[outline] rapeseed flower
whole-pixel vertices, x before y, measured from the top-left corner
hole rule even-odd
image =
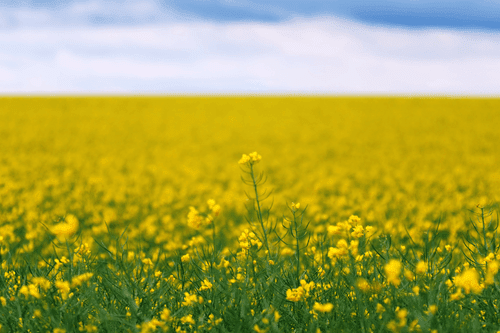
[[[488,285],[494,284],[494,278],[498,272],[500,268],[500,262],[496,260],[492,260],[494,261],[490,261],[487,265],[486,276],[485,280],[485,284]]]
[[[248,155],[244,154],[243,154],[241,159],[240,159],[238,163],[241,164],[245,164],[250,161],[251,158]]]
[[[361,291],[366,293],[366,292],[370,291],[370,285],[368,281],[366,279],[362,278],[358,278],[356,284],[356,285]]]
[[[77,218],[73,215],[72,214],[68,214],[65,219],[65,222],[60,223],[56,224],[50,228],[50,231],[59,238],[62,239],[69,238],[75,234],[78,230],[79,226],[79,222]]]
[[[55,285],[61,295],[63,300],[65,300],[68,298],[70,291],[70,283],[67,281],[57,281],[56,280]]]
[[[240,159],[238,163],[241,164],[245,164],[249,163],[252,165],[259,162],[262,158],[257,152],[254,152],[247,155],[245,154],[243,154],[241,159]]]
[[[469,268],[459,275],[454,278],[454,284],[458,287],[462,287],[466,295],[472,292],[478,295],[485,287],[479,283],[479,275],[475,268]]]
[[[392,259],[384,266],[384,270],[386,275],[387,282],[394,285],[395,287],[399,286],[401,282],[400,278],[401,270],[401,262],[396,259]]]
[[[423,261],[419,261],[416,266],[416,273],[420,275],[425,274],[427,270],[427,263]]]
[[[181,317],[181,322],[184,324],[189,324],[194,325],[195,323],[194,319],[193,318],[192,314],[189,314],[189,315]]]
[[[321,303],[315,302],[313,306],[313,310],[325,313],[331,312],[333,308],[333,304],[331,303],[319,304]]]
[[[212,284],[208,279],[204,279],[201,283],[200,289],[199,289],[200,291],[207,290],[211,289],[213,285]]]
[[[184,300],[182,303],[183,306],[190,306],[194,304],[199,302],[199,300],[198,296],[194,294],[190,294],[187,292],[185,292],[184,295]]]
[[[190,210],[188,214],[188,224],[191,228],[195,229],[199,229],[203,222],[203,219],[199,213],[193,206],[189,207]]]
[[[94,274],[89,272],[88,273],[84,273],[80,275],[76,276],[73,277],[71,281],[71,287],[74,288],[78,287],[92,278]]]

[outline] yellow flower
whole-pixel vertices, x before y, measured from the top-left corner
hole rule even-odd
[[[81,285],[89,280],[93,275],[93,273],[85,273],[80,275],[72,277],[71,287],[74,288],[81,286]]]
[[[241,159],[240,159],[238,163],[241,164],[246,164],[249,160],[250,162],[250,157],[248,155],[244,154],[243,154]]]
[[[38,286],[44,290],[46,291],[50,288],[51,284],[50,281],[43,277],[35,277],[32,279],[32,283],[37,286]]]
[[[387,280],[390,283],[397,287],[398,287],[401,281],[400,279],[401,269],[401,264],[398,260],[394,259],[391,259],[384,267],[385,272]]]
[[[24,285],[25,286],[23,286],[19,289],[19,293],[25,296],[25,298],[28,298],[29,294],[28,287]]]
[[[211,209],[214,216],[216,217],[220,214],[221,208],[221,206],[217,204],[215,204]]]
[[[325,313],[330,312],[331,312],[333,308],[333,304],[331,303],[321,304],[317,302],[316,301],[313,307],[313,310]]]
[[[181,262],[186,262],[190,261],[191,257],[190,258],[190,254],[185,254],[187,255],[183,255],[181,258]]]
[[[500,263],[496,260],[493,260],[487,264],[487,272],[485,282],[485,284],[490,285],[494,283],[494,278],[495,276],[498,272],[500,267]]]
[[[199,214],[199,213],[193,206],[189,207],[190,211],[188,214],[188,225],[192,228],[197,229],[201,226],[203,219]]]
[[[416,273],[419,274],[425,274],[427,269],[427,264],[423,261],[419,261],[416,267]]]
[[[240,159],[238,163],[241,164],[245,164],[249,162],[250,162],[251,165],[257,163],[261,160],[262,157],[257,152],[253,152],[253,153],[248,154],[250,155],[243,154],[241,159]]]
[[[145,258],[140,260],[142,261],[142,262],[144,266],[149,267],[153,267],[154,265],[154,264],[150,258]]]
[[[199,301],[197,295],[194,294],[192,295],[187,292],[183,293],[185,294],[184,300],[182,303],[183,306],[190,306]]]
[[[297,302],[302,300],[303,296],[305,293],[304,289],[301,287],[294,289],[288,289],[286,292],[286,299],[290,301]]]
[[[207,279],[203,279],[205,280],[201,282],[201,284],[200,291],[207,290],[208,290],[212,288],[212,283]]]
[[[249,156],[251,158],[252,162],[257,163],[261,160],[262,156],[256,153],[258,152],[252,152],[254,153],[250,153]]]
[[[182,317],[181,320],[182,323],[186,323],[194,325],[195,323],[194,318],[193,320],[192,314],[189,314],[189,315]]]
[[[61,295],[63,300],[66,300],[70,291],[70,285],[68,281],[56,281],[55,284],[56,287],[59,291]]]
[[[337,226],[333,226],[331,225],[327,227],[328,235],[331,236],[336,235],[340,235],[342,231],[341,227]]]
[[[359,241],[357,240],[353,240],[350,242],[349,249],[350,251],[353,256],[356,257],[358,255],[358,251]]]
[[[215,200],[211,199],[210,198],[207,202],[207,203],[209,207],[209,209],[212,209],[215,204]]]
[[[457,289],[459,290],[457,292],[450,295],[450,298],[452,301],[459,300],[463,297],[463,295],[461,291],[461,289]]]
[[[292,210],[298,210],[300,207],[300,203],[298,203],[296,204],[292,202],[291,205]]]
[[[364,234],[364,230],[362,225],[356,225],[353,230],[353,232],[351,232],[351,236],[355,237],[356,238],[361,238]]]
[[[164,321],[168,321],[170,319],[171,311],[169,309],[165,308],[162,311],[161,315],[160,313],[160,318]]]
[[[454,282],[455,285],[464,289],[465,294],[469,294],[471,291],[476,294],[478,294],[482,291],[484,287],[479,284],[479,276],[477,272],[474,268],[467,269],[461,274],[455,277]]]
[[[351,215],[349,218],[348,223],[352,225],[356,225],[360,223],[361,219],[357,216],[355,215]]]
[[[367,238],[372,236],[375,232],[375,228],[372,226],[366,226],[365,230],[365,234]]]
[[[35,310],[34,310],[33,314],[33,318],[41,318],[42,316],[42,314],[41,310],[37,309]]]
[[[63,238],[68,238],[74,235],[77,231],[79,226],[79,222],[77,218],[73,215],[72,214],[68,214],[65,219],[65,222],[56,224],[50,228],[50,231],[55,235],[62,239]]]
[[[359,289],[363,292],[368,292],[370,289],[370,285],[366,279],[362,278],[358,278],[356,284],[358,288]]]

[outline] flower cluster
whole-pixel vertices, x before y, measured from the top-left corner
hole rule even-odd
[[[286,292],[286,298],[288,301],[297,302],[302,301],[309,297],[310,295],[310,291],[315,287],[315,283],[312,281],[308,283],[304,280],[300,280],[300,285],[298,288],[288,289]]]
[[[254,152],[247,155],[248,154],[243,154],[241,159],[240,159],[238,163],[241,164],[248,164],[252,165],[259,162],[262,158],[257,152]]]
[[[221,210],[221,206],[215,202],[216,201],[212,199],[207,200],[207,204],[211,213],[204,216],[194,207],[192,206],[189,207],[189,212],[187,218],[187,222],[190,227],[194,229],[199,229],[203,225],[208,225],[214,222],[215,217],[219,216]]]
[[[391,259],[384,267],[384,271],[386,275],[387,282],[397,287],[400,285],[401,281],[400,277],[402,268],[402,265],[400,261],[396,259]]]
[[[239,244],[241,248],[244,253],[247,253],[252,246],[256,246],[256,250],[261,248],[263,244],[262,243],[256,235],[256,234],[248,229],[245,229],[241,234],[239,238],[238,237]]]

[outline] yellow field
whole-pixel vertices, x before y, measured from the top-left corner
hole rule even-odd
[[[156,289],[177,291],[169,303],[160,303],[163,296],[151,299],[152,304],[165,304],[165,310],[149,304],[148,310],[132,311],[135,306],[115,304],[103,315],[97,298],[86,313],[68,310],[74,317],[51,319],[43,323],[45,329],[70,326],[73,321],[111,332],[108,319],[129,321],[144,333],[166,327],[202,331],[215,322],[206,306],[195,311],[189,298],[211,288],[218,280],[211,267],[227,267],[218,290],[230,290],[230,286],[244,280],[243,269],[253,262],[268,270],[279,258],[279,251],[284,258],[295,253],[294,259],[280,261],[281,272],[298,271],[292,280],[282,280],[283,290],[273,296],[264,296],[269,277],[264,278],[263,290],[248,297],[252,305],[251,316],[272,304],[278,313],[273,327],[265,317],[246,322],[250,305],[236,305],[241,327],[228,325],[231,306],[211,312],[224,319],[224,331],[239,330],[253,324],[274,331],[297,328],[295,302],[306,301],[294,293],[313,271],[318,286],[325,270],[329,277],[349,276],[346,288],[360,275],[374,286],[383,283],[383,297],[370,296],[371,305],[335,314],[350,317],[353,310],[378,316],[382,300],[392,293],[393,307],[380,323],[389,331],[414,330],[417,322],[429,329],[447,327],[456,313],[449,307],[439,320],[424,322],[414,311],[429,314],[431,302],[418,303],[419,288],[429,289],[430,282],[418,282],[413,276],[427,270],[416,264],[429,262],[427,230],[437,227],[445,234],[438,253],[454,253],[453,263],[443,269],[429,263],[429,277],[437,291],[449,279],[448,296],[435,296],[436,301],[446,305],[449,298],[459,300],[462,294],[451,294],[463,285],[453,277],[469,267],[458,248],[474,212],[500,201],[500,99],[269,97],[104,97],[16,98],[4,97],[0,99],[0,256],[3,271],[0,280],[0,315],[0,327],[14,327],[17,318],[33,318],[35,328],[39,308],[54,316],[50,306],[75,309],[64,303],[83,282],[72,283],[70,296],[60,287],[74,276],[72,269],[97,277],[95,290],[108,290],[101,276],[117,271],[136,276],[132,294]],[[245,194],[256,194],[240,180],[245,168],[237,161],[254,150],[263,157],[254,170],[264,173],[268,181],[260,188],[274,191],[263,203],[267,208],[274,199],[269,221],[280,224],[283,214],[290,215],[287,204],[300,203],[310,224],[311,244],[303,249],[277,247],[276,255],[262,251],[262,232],[259,241],[242,232],[250,227],[245,218],[252,203]],[[336,257],[342,263],[342,243],[327,239],[322,254],[314,255],[324,235],[338,237],[332,226],[349,219],[346,239],[363,239],[360,248],[349,246],[352,267],[335,272]],[[102,260],[124,250],[126,260],[141,258],[144,269],[118,267],[118,259],[109,264],[109,272],[94,259],[68,265],[60,259],[80,255],[84,244]],[[303,329],[347,329],[324,318],[316,322],[319,312],[332,312],[334,292],[324,305],[309,300]],[[383,245],[382,234],[391,235],[393,247],[377,256],[361,246],[369,241],[368,233],[355,236],[355,224],[375,226],[373,240]],[[211,198],[222,208],[212,228],[189,228],[198,215],[188,215],[191,207],[208,214]],[[39,275],[50,276],[54,294],[47,293],[48,304],[26,285],[43,288],[32,279]],[[202,247],[212,244],[212,258],[192,267],[190,278],[185,278],[183,264],[198,256]],[[408,272],[404,295],[397,296],[391,288],[399,286],[400,267],[390,260],[398,255]],[[413,291],[416,296],[408,318],[416,319],[409,327],[398,302]],[[140,291],[154,261],[154,277],[163,277],[165,282],[152,282]],[[484,316],[473,299],[468,299],[478,322],[483,323]],[[489,286],[498,269],[494,267],[479,279]],[[470,318],[463,310],[457,325],[466,329]],[[374,331],[378,322],[352,321],[362,329],[368,324]],[[483,287],[462,287],[465,294],[482,292]],[[358,280],[356,295],[379,287],[362,287]],[[128,245],[125,251],[115,239],[122,234]],[[38,269],[24,263],[25,257],[37,261]],[[408,260],[408,246],[415,245],[414,259]],[[211,273],[195,279],[197,269],[206,273],[209,264]],[[478,250],[478,264],[490,250]],[[386,265],[385,275],[369,267]],[[481,239],[493,238],[491,226]],[[146,326],[161,316],[161,325]],[[228,293],[216,302],[225,302],[232,297]],[[363,263],[357,274],[353,271],[358,261]],[[245,247],[258,244],[255,254]],[[188,312],[199,316],[192,324]],[[138,308],[143,296],[134,296]],[[247,275],[246,283],[256,285],[254,280]],[[36,298],[38,303],[28,303],[29,296]],[[351,304],[351,298],[338,304]],[[234,273],[224,263],[233,265]]]
[[[229,225],[236,234],[247,225],[235,217],[244,214],[244,190],[237,161],[244,152],[257,151],[263,156],[262,170],[269,176],[266,188],[274,190],[275,214],[281,216],[286,202],[298,201],[309,206],[307,215],[319,229],[326,223],[335,223],[354,214],[386,231],[403,233],[405,225],[417,235],[434,220],[442,217],[444,225],[454,234],[462,228],[467,211],[479,203],[490,203],[500,200],[500,101],[484,99],[364,98],[207,97],[161,98],[1,98],[0,103],[0,126],[2,154],[0,168],[1,233],[11,234],[21,221],[27,230],[30,244],[37,242],[46,231],[41,223],[50,224],[69,213],[76,215],[90,236],[106,232],[105,222],[118,229],[131,221],[145,239],[160,242],[186,236],[173,231],[184,227],[189,205],[199,206],[211,197],[223,206],[220,222]]]

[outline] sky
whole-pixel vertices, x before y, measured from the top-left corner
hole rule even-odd
[[[115,1],[93,0],[69,1],[32,0],[4,0],[0,5],[0,95],[121,94],[315,94],[342,95],[437,95],[500,96],[500,0],[481,1],[365,0],[307,0],[125,0]]]

